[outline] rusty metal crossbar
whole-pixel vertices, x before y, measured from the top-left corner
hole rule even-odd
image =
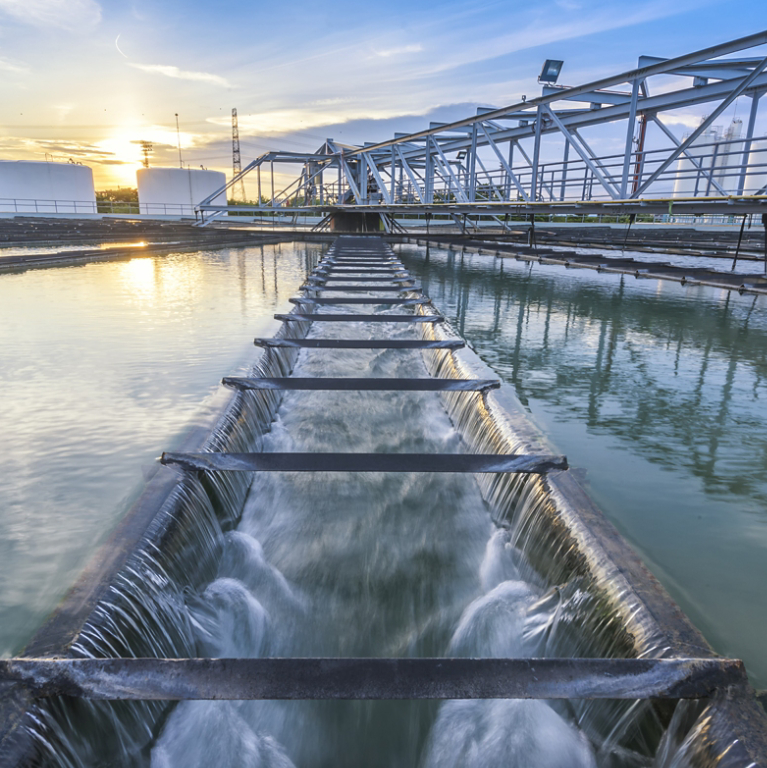
[[[376,292],[392,292],[421,291],[421,286],[417,285],[408,286],[406,285],[395,285],[395,284],[380,286],[370,286],[354,284],[355,285],[332,286],[316,284],[309,284],[302,286],[301,290],[318,291],[329,291],[348,292],[353,291]]]
[[[274,314],[276,319],[288,322],[302,321],[307,322],[341,322],[346,321],[350,322],[391,323],[443,323],[446,319],[441,315],[384,315],[362,314],[305,314],[295,312],[288,314]]]
[[[298,305],[322,305],[345,304],[365,304],[388,305],[400,305],[405,306],[429,304],[432,301],[428,298],[401,298],[367,297],[293,297],[289,299],[290,303]]]
[[[388,267],[395,266],[401,269],[405,269],[403,263],[398,258],[362,259],[350,256],[344,257],[329,258],[324,260],[318,265],[317,269],[328,267],[357,265],[375,269],[380,268],[379,264]]]
[[[403,264],[397,261],[364,262],[353,260],[324,262],[315,269],[315,271],[320,271],[341,269],[354,270],[368,270],[373,271],[392,270],[400,272],[407,271]]]
[[[390,265],[392,266],[357,266],[326,264],[316,268],[312,273],[321,275],[332,274],[358,273],[363,272],[367,274],[399,274],[403,272],[410,272],[402,266]]]
[[[0,660],[0,683],[23,685],[36,697],[67,696],[109,700],[298,700],[497,699],[583,699],[706,698],[722,688],[748,685],[745,670],[741,660],[710,658],[642,659],[543,658],[525,659],[467,658],[226,658],[157,659],[148,658],[77,659],[19,658]]]
[[[390,276],[380,277],[370,276],[359,273],[352,276],[327,274],[324,273],[316,276],[310,276],[307,281],[312,282],[322,283],[333,282],[352,282],[356,281],[369,282],[385,282],[401,284],[414,282],[414,277],[394,277]]]
[[[254,345],[264,347],[278,347],[320,349],[402,349],[410,350],[433,349],[446,349],[453,350],[465,347],[465,342],[455,339],[434,340],[410,339],[318,339],[255,338]]]
[[[245,390],[325,390],[394,391],[454,391],[473,392],[499,388],[500,380],[430,378],[350,378],[313,377],[309,378],[295,377],[270,378],[264,377],[226,377],[221,380],[224,385]]]
[[[566,457],[559,455],[501,454],[419,454],[407,453],[387,454],[383,453],[279,452],[245,453],[190,453],[164,452],[159,460],[166,465],[174,464],[191,471],[282,471],[305,472],[374,472],[475,473],[530,473],[539,474],[568,468]]]

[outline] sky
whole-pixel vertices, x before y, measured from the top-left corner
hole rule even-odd
[[[152,165],[178,166],[176,119],[178,113],[183,164],[231,172],[231,109],[238,109],[243,164],[270,149],[315,151],[328,136],[349,144],[389,139],[395,131],[416,131],[432,120],[452,120],[474,114],[477,106],[501,106],[541,94],[537,78],[546,57],[565,60],[559,83],[573,85],[632,69],[641,54],[671,57],[767,29],[767,6],[763,0],[623,0],[475,0],[428,2],[397,0],[374,4],[344,0],[271,2],[236,0],[203,3],[198,0],[0,0],[0,160],[75,160],[93,168],[96,189],[136,186],[135,173],[141,162],[141,141],[153,142]],[[672,129],[681,135],[700,120],[700,114],[679,114]]]

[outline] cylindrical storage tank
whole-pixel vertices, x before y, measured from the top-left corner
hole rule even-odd
[[[216,171],[174,168],[146,168],[137,171],[137,183],[140,212],[144,214],[165,215],[194,215],[195,206],[226,185],[226,174]],[[227,205],[226,195],[222,192],[210,202],[215,205]]]
[[[677,198],[687,198],[704,195],[710,183],[707,175],[703,172],[711,169],[715,143],[719,138],[715,129],[709,128],[698,137],[688,149],[689,155],[695,158],[701,170],[697,168],[687,155],[682,154],[677,162],[673,196]]]
[[[742,130],[742,121],[735,117],[726,130],[717,146],[714,177],[718,184],[729,194],[737,193],[742,167],[744,144],[740,139]],[[722,194],[711,184],[709,194],[714,195]]]
[[[14,161],[0,160],[0,213],[87,214],[97,213],[92,169],[81,164],[32,161]]]
[[[751,142],[748,160],[748,172],[745,179],[744,192],[745,195],[767,194],[764,187],[767,187],[767,140],[760,140]]]

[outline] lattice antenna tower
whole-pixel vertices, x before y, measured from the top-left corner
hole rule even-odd
[[[143,158],[142,163],[145,168],[149,168],[149,158],[153,151],[153,146],[151,142],[142,140],[140,142],[141,150]]]
[[[237,109],[233,107],[232,112],[232,148],[233,170],[233,177],[242,172]],[[244,184],[242,178],[232,189],[232,198],[235,199],[239,195],[241,202],[246,202],[246,198]]]

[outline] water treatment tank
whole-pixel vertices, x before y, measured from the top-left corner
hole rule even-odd
[[[14,161],[0,160],[0,213],[87,213],[92,214],[96,212],[96,201],[92,170],[87,166],[71,163],[28,161]]]
[[[748,161],[748,165],[749,171],[746,176],[744,190],[744,194],[748,195],[765,194],[767,191],[767,141],[760,139],[751,143]]]
[[[137,170],[137,181],[140,212],[144,214],[166,215],[194,215],[194,209],[196,205],[226,184],[226,174],[219,172],[199,169],[163,168],[149,168]],[[217,205],[226,205],[226,196],[224,192],[210,202]]]
[[[707,128],[692,144],[688,150],[689,156],[683,154],[677,161],[673,196],[677,198],[687,198],[704,195],[710,183],[707,176],[701,171],[710,171],[713,160],[714,145],[720,140],[719,132],[714,128]],[[699,170],[688,156],[694,157],[701,169]]]
[[[736,194],[742,169],[744,142],[740,140],[742,131],[742,123],[740,119],[734,118],[725,131],[717,145],[714,166],[714,177],[718,183],[727,194]],[[713,185],[708,185],[707,194],[715,195],[722,194]]]

